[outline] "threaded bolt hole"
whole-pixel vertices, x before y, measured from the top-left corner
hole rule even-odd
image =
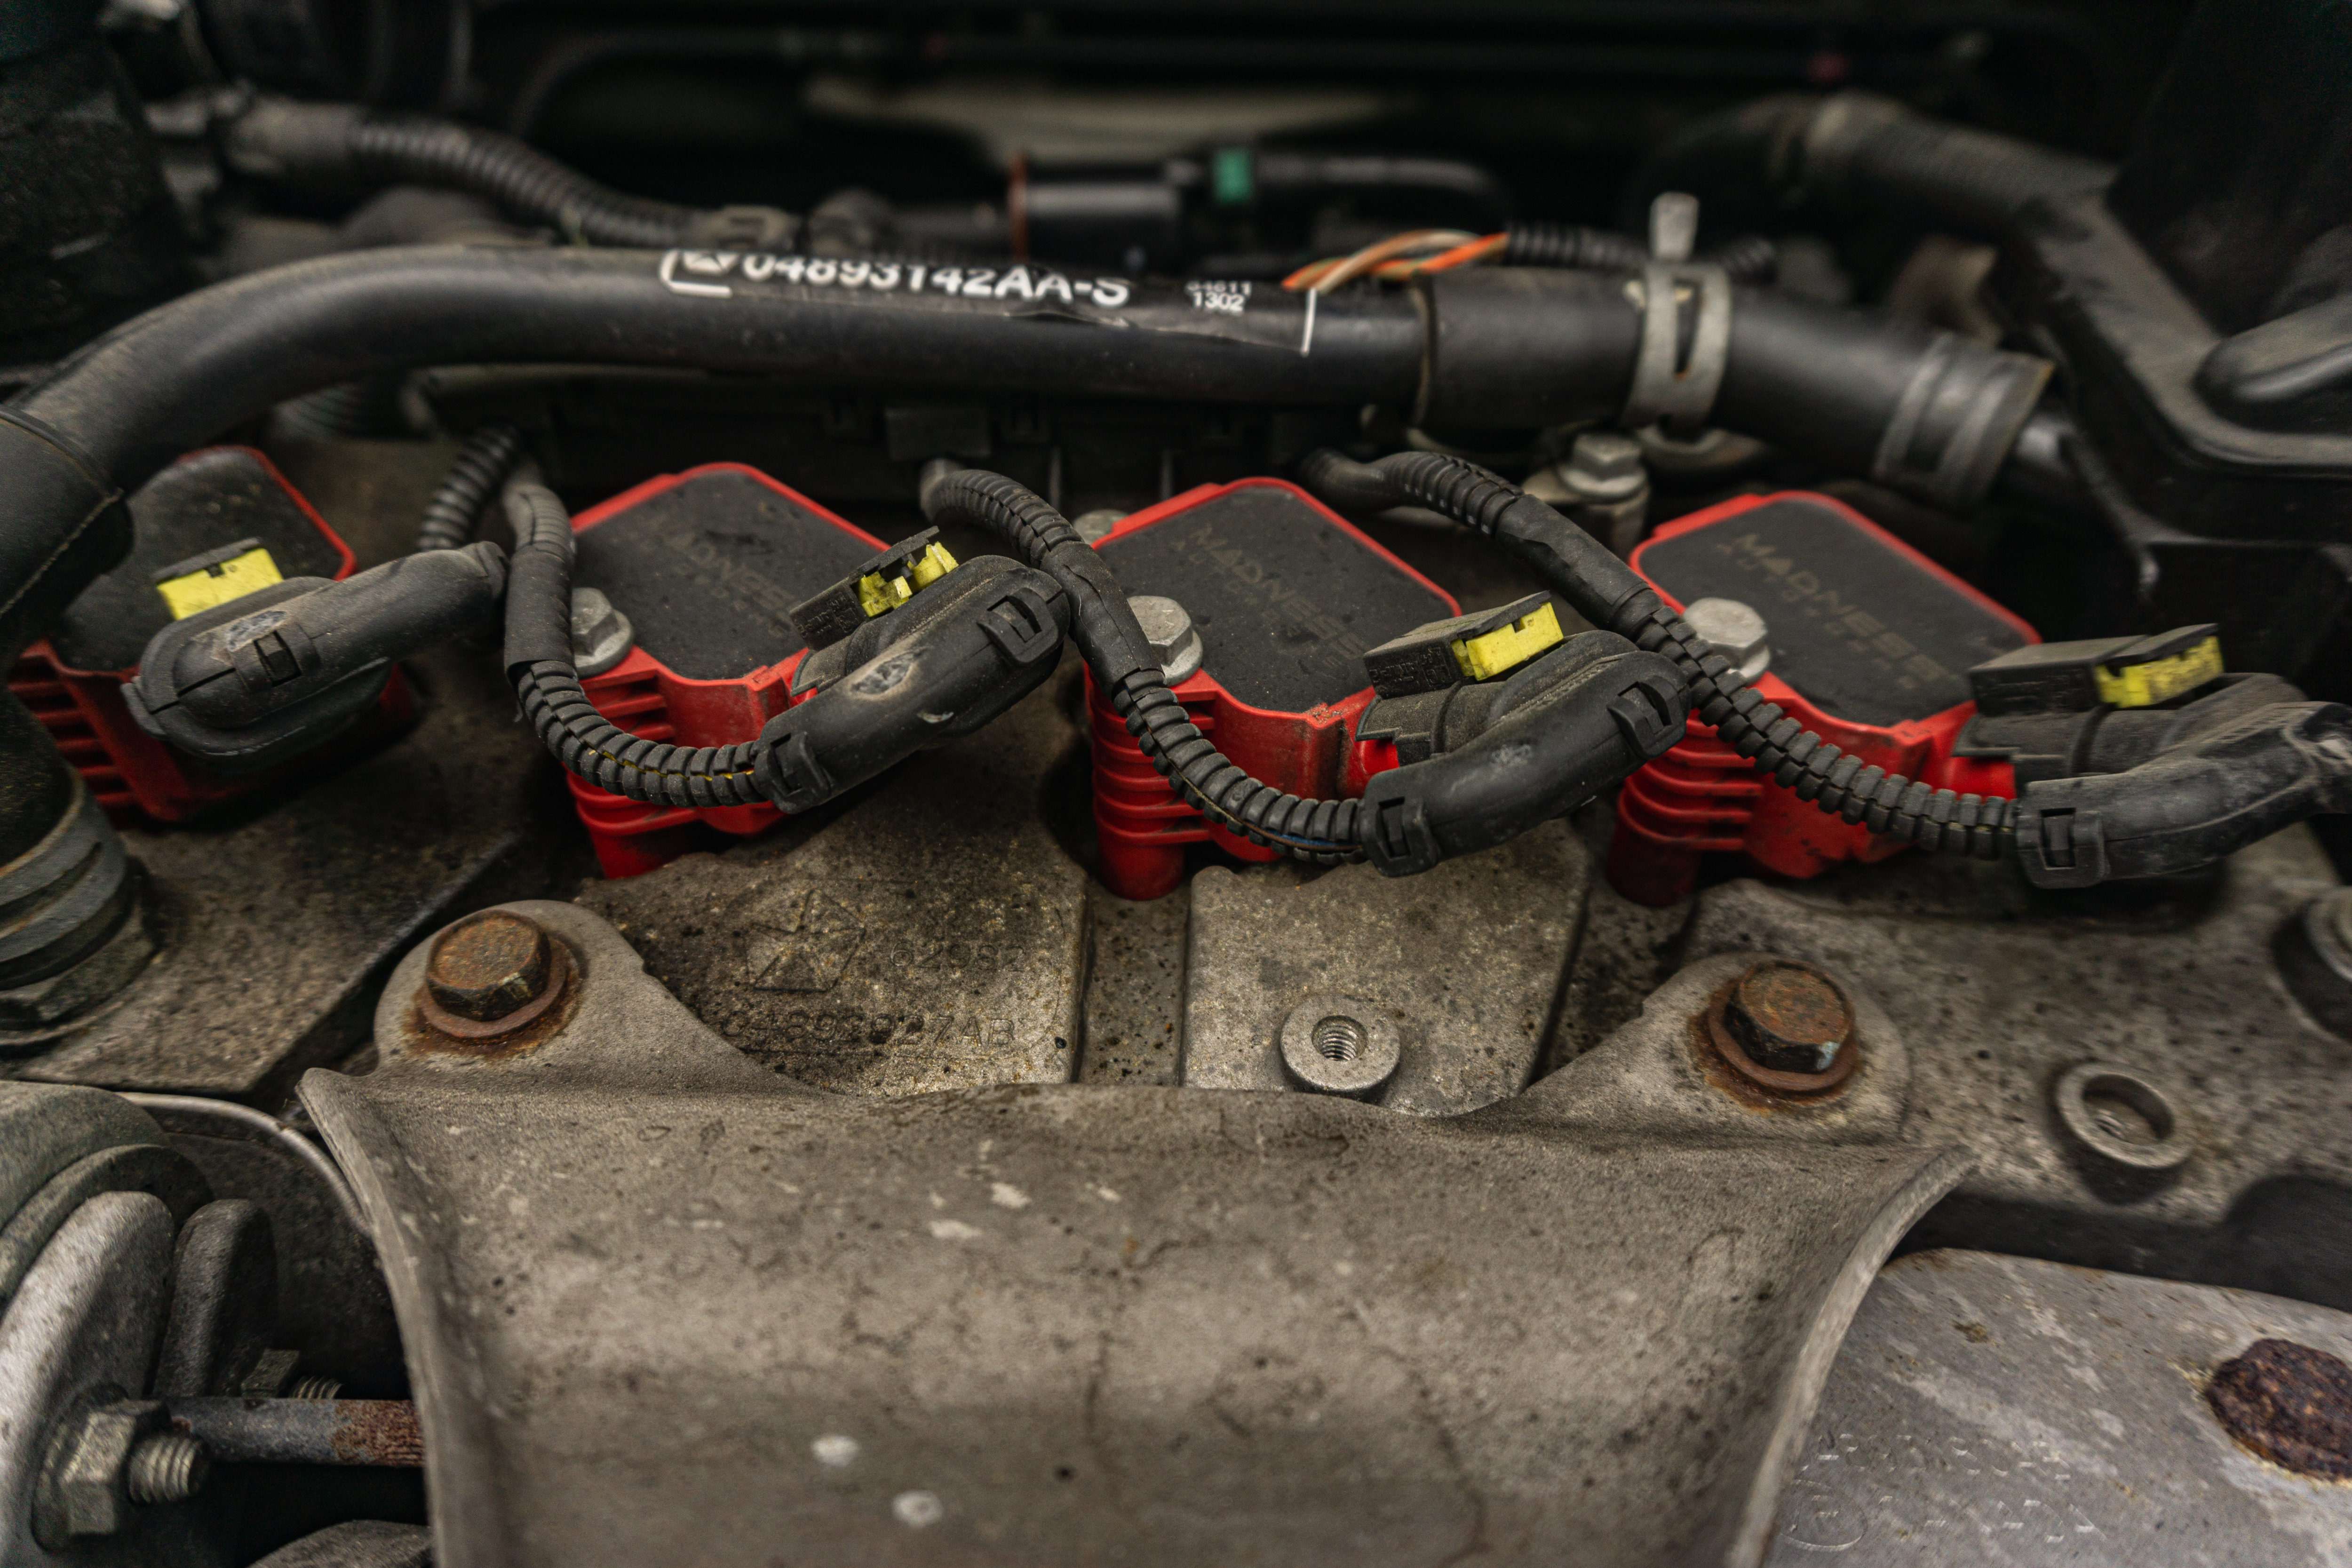
[[[1356,1019],[1341,1016],[1330,1016],[1317,1022],[1312,1034],[1314,1047],[1321,1057],[1334,1062],[1354,1061],[1361,1055],[1367,1042],[1366,1030]]]

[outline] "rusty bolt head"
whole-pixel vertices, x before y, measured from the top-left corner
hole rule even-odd
[[[428,961],[426,983],[431,1000],[449,1014],[478,1023],[494,1023],[522,1009],[544,993],[554,969],[551,941],[546,931],[530,920],[507,911],[491,911],[453,926],[437,940]]]
[[[2333,1354],[2292,1342],[2268,1338],[2258,1341],[2218,1368],[2204,1392],[2209,1404],[2231,1436],[2263,1458],[2300,1473],[2338,1480],[2352,1479],[2352,1366]]]
[[[1815,1075],[1829,1073],[1840,1052],[1853,1037],[1853,1010],[1833,981],[1817,970],[1781,961],[1757,964],[1739,979],[1725,1007],[1725,1021],[1755,1064],[1774,1072]]]

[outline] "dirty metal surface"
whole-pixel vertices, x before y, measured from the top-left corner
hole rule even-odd
[[[2067,1564],[2072,1568],[2187,1568],[2190,1565],[2336,1563],[2352,1560],[2352,1486],[2294,1474],[2248,1451],[2227,1433],[2204,1396],[2215,1369],[2265,1336],[2281,1338],[2338,1356],[2352,1355],[2352,1316],[2275,1297],[2126,1276],[1984,1253],[1941,1251],[1908,1255],[1887,1267],[1867,1295],[1832,1370],[1767,1560],[1775,1568],[1834,1563],[1853,1568]]]
[[[1444,1120],[1311,1095],[1028,1084],[891,1100],[819,1093],[728,1045],[646,975],[619,932],[578,905],[514,905],[560,934],[582,960],[581,1009],[563,1033],[529,1054],[490,1060],[394,1053],[368,1078],[311,1073],[301,1095],[350,1175],[382,1247],[414,1371],[441,1564],[770,1563],[782,1542],[810,1560],[870,1563],[1547,1562],[1748,1564],[1759,1560],[1845,1321],[1903,1229],[1959,1175],[1966,1156],[1903,1141],[1905,1051],[1877,1003],[1855,996],[1865,1059],[1838,1104],[1759,1115],[1704,1081],[1690,1035],[1713,972],[1675,982],[1637,1026],[1518,1098]],[[396,973],[379,1020],[388,1035],[422,952]]]
[[[413,664],[424,707],[416,729],[387,747],[272,805],[222,822],[125,834],[131,852],[152,873],[171,935],[166,952],[120,999],[54,1045],[0,1067],[12,1077],[112,1088],[204,1094],[278,1104],[305,1068],[342,1058],[365,1042],[376,993],[390,964],[419,937],[466,909],[544,886],[562,808],[545,787],[550,762],[528,730],[513,721],[512,694],[485,661],[446,648]]]
[[[2352,1043],[2324,1030],[2295,1004],[2277,970],[2273,937],[2306,902],[2336,884],[2315,837],[2299,826],[2240,853],[2210,886],[2156,898],[2129,887],[2068,895],[2033,894],[2010,869],[1906,857],[1859,875],[1780,888],[1740,879],[1702,892],[1682,946],[1686,957],[1753,951],[1820,963],[1850,976],[1879,998],[1913,1047],[1917,1068],[1916,1136],[1966,1141],[1979,1154],[1975,1171],[1911,1245],[1972,1247],[2283,1293],[2352,1308]],[[2193,1152],[2173,1170],[2134,1170],[2100,1158],[2063,1128],[2054,1092],[2068,1068],[2103,1061],[2171,1085]]]
[[[1402,1061],[1393,1078],[1373,1098],[1390,1109],[1430,1116],[1462,1113],[1518,1092],[1535,1070],[1574,941],[1591,861],[1566,824],[1554,821],[1496,849],[1451,861],[1414,879],[1386,879],[1368,865],[1340,866],[1303,882],[1289,868],[1203,869],[1193,878],[1184,983],[1182,1082],[1200,1089],[1288,1089],[1277,1040],[1286,1017],[1308,994],[1331,993],[1360,998],[1388,1015],[1401,1036]]]
[[[585,887],[579,901],[612,921],[645,955],[646,968],[709,1026],[752,1058],[813,1085],[845,1092],[893,1095],[992,1083],[1066,1081],[1076,1072],[1087,936],[1086,876],[1042,822],[1037,804],[1055,764],[1077,738],[1045,688],[980,733],[923,755],[803,840],[761,841],[720,854],[688,856],[652,874]]]
[[[1179,1081],[1185,934],[1190,903],[1188,884],[1157,900],[1140,902],[1121,899],[1096,882],[1088,882],[1090,949],[1083,1027],[1084,1044],[1078,1081],[1139,1087],[1172,1086]]]

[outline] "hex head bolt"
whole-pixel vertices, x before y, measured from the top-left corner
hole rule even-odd
[[[487,1037],[519,1027],[543,1013],[562,992],[571,968],[569,950],[530,919],[505,910],[490,910],[458,922],[436,938],[429,957],[420,1010],[430,1023],[446,1033],[461,1037]]]
[[[1852,1005],[1833,979],[1810,966],[1774,959],[1751,967],[1717,998],[1706,1016],[1709,1036],[1728,1065],[1758,1087],[1788,1095],[1816,1094],[1834,1088],[1851,1075],[1860,1057]]]

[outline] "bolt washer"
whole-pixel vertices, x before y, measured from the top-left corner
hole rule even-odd
[[[2186,1163],[2195,1149],[2179,1094],[2146,1070],[2094,1060],[2068,1069],[2054,1084],[2052,1098],[2065,1132],[2091,1152],[2117,1166],[2141,1172],[2165,1172]],[[2158,1139],[2153,1143],[2134,1142],[2116,1136],[2100,1124],[2087,1100],[2095,1093],[2107,1094],[2128,1104],[2158,1129]]]
[[[1708,1040],[1729,1067],[1752,1084],[1777,1094],[1796,1097],[1821,1096],[1842,1086],[1852,1074],[1859,1062],[1859,1040],[1854,1029],[1851,1005],[1832,979],[1812,966],[1779,959],[1752,968],[1714,994],[1704,1018]],[[1728,1010],[1744,984],[1761,970],[1777,967],[1797,970],[1817,975],[1837,994],[1846,1011],[1845,1038],[1827,1068],[1818,1074],[1771,1069],[1754,1060],[1743,1047],[1729,1022]]]
[[[538,1019],[564,996],[572,984],[575,965],[568,943],[551,932],[547,933],[549,962],[547,977],[535,997],[508,1015],[485,1022],[469,1019],[446,1009],[434,998],[429,982],[418,986],[417,1009],[424,1021],[448,1037],[471,1040],[488,1039],[509,1034]],[[436,953],[441,943],[459,935],[467,926],[499,911],[493,910],[451,926],[434,941]]]
[[[1394,1026],[1381,1010],[1360,999],[1334,994],[1309,995],[1290,1012],[1281,1028],[1279,1046],[1284,1065],[1294,1079],[1309,1090],[1353,1098],[1366,1098],[1393,1076],[1401,1058],[1400,1042]],[[1353,1026],[1352,1030],[1334,1028],[1330,1036],[1350,1047],[1350,1055],[1328,1055],[1321,1040],[1326,1026],[1341,1021]]]

